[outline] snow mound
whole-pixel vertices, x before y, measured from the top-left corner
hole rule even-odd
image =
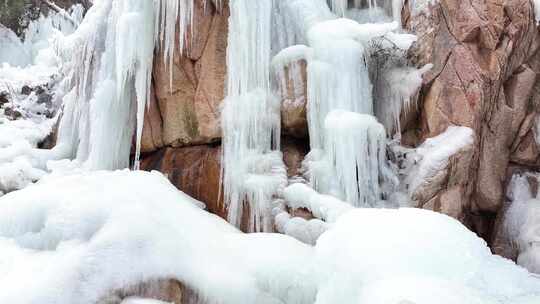
[[[175,189],[161,173],[118,171],[114,172],[98,172],[46,179],[37,184],[1,197],[0,210],[0,303],[94,303],[109,292],[155,278],[176,278],[213,301],[223,303],[266,303],[263,299],[282,290],[298,288],[304,280],[297,278],[303,274],[301,265],[309,259],[313,249],[283,235],[244,235],[223,220],[202,210],[199,203]],[[282,300],[294,302],[294,297],[284,294]]]
[[[153,279],[175,278],[212,302],[227,303],[413,303],[417,304],[448,303],[532,303],[540,296],[540,280],[508,260],[492,255],[484,242],[454,219],[428,211],[413,209],[388,210],[370,209],[353,209],[342,215],[319,239],[314,247],[303,244],[287,236],[275,234],[243,234],[223,220],[202,210],[199,203],[176,189],[158,172],[132,172],[126,171],[82,173],[69,176],[42,179],[40,183],[0,197],[0,303],[94,303],[111,291]],[[140,303],[141,299],[126,299],[127,303]]]

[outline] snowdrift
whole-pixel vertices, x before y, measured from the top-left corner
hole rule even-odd
[[[176,190],[161,173],[125,171],[80,173],[60,177],[48,176],[39,183],[0,197],[0,303],[94,303],[111,291],[156,278],[175,278],[201,295],[210,303],[426,303],[537,303],[540,299],[540,280],[508,260],[492,255],[484,242],[455,220],[443,215],[416,209],[352,209],[338,218],[319,239],[315,246],[309,246],[287,236],[276,234],[244,234],[218,217],[204,211],[201,203]]]

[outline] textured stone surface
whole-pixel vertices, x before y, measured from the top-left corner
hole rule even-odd
[[[182,191],[194,198],[206,204],[207,210],[224,218],[227,218],[227,210],[223,203],[223,195],[220,182],[221,170],[221,146],[201,145],[200,146],[182,147],[179,148],[169,147],[162,148],[157,151],[143,155],[141,162],[141,169],[149,171],[152,170],[158,170],[168,177],[172,184]],[[288,168],[289,178],[298,175],[302,160],[309,150],[306,142],[297,139],[289,138],[283,138],[282,149],[284,156],[284,161]]]
[[[228,10],[224,8],[218,11],[209,3],[205,9],[201,0],[196,2],[196,8],[194,12],[194,22],[186,51],[175,50],[171,71],[169,67],[169,63],[164,61],[162,53],[156,54],[154,62],[154,86],[162,127],[160,133],[153,129],[144,134],[152,134],[152,139],[146,141],[152,143],[146,151],[153,151],[163,145],[177,147],[211,143],[219,140],[221,136],[220,119],[220,104],[224,97],[224,86],[226,74],[227,23],[228,17]],[[145,125],[152,126],[160,123],[156,121]],[[157,120],[157,114],[146,118]]]
[[[307,77],[306,64],[305,60],[301,60],[285,67],[279,74],[282,81],[280,84],[281,102],[282,130],[284,134],[300,138],[308,138],[308,126],[306,114],[307,96]]]
[[[141,164],[142,170],[158,170],[168,177],[171,182],[179,189],[196,199],[206,204],[207,210],[226,219],[226,212],[220,191],[221,155],[221,151],[220,147],[205,146],[200,146],[177,148],[168,147],[143,157]]]
[[[98,301],[97,304],[120,304],[124,299],[132,297],[162,301],[168,303],[182,304],[199,303],[206,303],[206,301],[197,295],[194,291],[178,281],[170,279],[161,279],[157,280],[150,280],[118,290],[111,291],[110,293]]]
[[[453,183],[434,185],[435,193],[426,207],[446,213],[460,219],[481,235],[488,238],[493,219],[502,206],[506,184],[506,171],[511,162],[532,166],[538,164],[538,150],[532,130],[535,124],[539,65],[538,46],[540,41],[531,2],[527,0],[502,0],[482,1],[440,0],[430,11],[414,16],[409,13],[407,0],[403,15],[406,28],[420,37],[414,51],[414,57],[419,65],[433,63],[434,67],[425,77],[425,82],[421,92],[420,108],[421,134],[422,139],[440,134],[450,125],[470,126],[475,132],[475,144],[471,153],[459,155],[452,160],[452,167],[463,168],[449,172],[446,179]]]

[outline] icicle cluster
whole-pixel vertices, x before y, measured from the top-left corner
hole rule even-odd
[[[153,66],[154,48],[159,47],[164,49],[164,60],[171,63],[175,48],[186,49],[187,38],[193,17],[193,0],[164,1],[130,0],[103,0],[95,3],[87,13],[85,19],[74,33],[57,42],[54,49],[62,59],[62,71],[65,77],[59,89],[65,93],[63,115],[59,126],[58,143],[52,151],[43,151],[43,164],[48,160],[70,159],[75,161],[72,166],[90,169],[116,169],[128,167],[133,136],[136,138],[136,144],[134,168],[138,169],[145,107],[150,96],[151,76]],[[50,164],[51,167],[63,167],[59,164]]]
[[[223,135],[223,173],[224,197],[229,209],[229,221],[236,226],[240,226],[245,207],[251,213],[248,229],[252,231],[268,231],[272,230],[271,213],[271,201],[286,184],[286,172],[279,149],[280,131],[280,120],[279,101],[271,92],[270,71],[270,64],[272,45],[272,22],[273,0],[231,0],[230,5],[231,15],[229,21],[229,31],[227,56],[228,78],[227,96],[224,102],[222,117]]]

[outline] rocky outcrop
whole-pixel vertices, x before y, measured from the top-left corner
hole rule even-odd
[[[284,67],[282,71],[280,71],[280,79],[283,81],[280,83],[281,103],[282,133],[298,138],[307,138],[308,136],[307,107],[307,64],[305,60],[300,60]]]
[[[220,117],[220,104],[224,97],[224,87],[226,71],[226,50],[227,46],[228,10],[224,8],[218,11],[214,6],[209,4],[205,6],[203,1],[195,1],[196,7],[194,11],[194,23],[187,39],[188,43],[186,50],[176,49],[170,65],[161,52],[155,56],[154,65],[154,85],[156,102],[153,115],[147,115],[148,121],[145,125],[145,134],[152,134],[147,139],[146,151],[153,151],[162,146],[182,147],[215,142],[221,138]],[[153,128],[161,124],[160,131]]]
[[[207,210],[226,219],[226,210],[223,204],[223,200],[220,185],[221,163],[221,148],[207,145],[198,146],[178,148],[168,147],[160,150],[143,158],[141,165],[141,169],[146,170],[158,170],[168,177],[172,184],[190,196],[206,204]]]
[[[425,77],[425,82],[421,92],[419,116],[421,123],[418,128],[422,138],[432,137],[441,133],[450,125],[468,126],[475,131],[475,144],[471,155],[459,156],[452,160],[453,167],[466,169],[451,172],[447,179],[457,181],[457,189],[455,183],[442,185],[433,199],[447,201],[463,210],[457,214],[453,211],[448,213],[461,219],[477,232],[489,240],[494,217],[503,205],[507,167],[512,162],[527,165],[536,165],[538,148],[533,135],[536,118],[537,87],[539,32],[536,26],[532,2],[527,0],[464,1],[457,0],[440,0],[430,10],[419,13],[408,10],[410,3],[406,0],[403,17],[407,29],[419,36],[414,55],[419,65],[431,63],[435,66]]]
[[[227,217],[227,209],[223,202],[223,193],[220,180],[221,174],[221,147],[218,145],[198,145],[200,146],[182,147],[178,148],[170,147],[166,147],[152,153],[144,155],[141,162],[141,169],[149,171],[152,170],[158,170],[168,177],[172,184],[190,196],[206,204],[207,210],[226,219]],[[289,177],[298,176],[302,160],[309,150],[304,141],[291,138],[284,138],[282,144],[282,149],[284,156],[284,161],[288,168]]]

